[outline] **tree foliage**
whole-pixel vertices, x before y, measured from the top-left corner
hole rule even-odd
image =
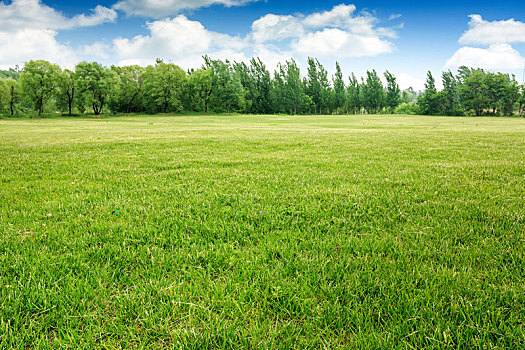
[[[418,92],[411,88],[401,91],[395,75],[388,71],[383,73],[385,86],[376,70],[369,70],[361,79],[352,72],[346,82],[340,65],[336,61],[334,74],[330,76],[328,71],[316,58],[308,57],[306,70],[302,73],[299,65],[294,59],[279,63],[273,75],[259,57],[246,62],[233,62],[205,57],[202,68],[185,71],[177,65],[158,59],[154,65],[143,67],[137,65],[108,68],[96,62],[81,62],[72,70],[63,70],[58,66],[42,60],[28,62],[22,71],[17,70],[0,71],[0,113],[12,115],[22,112],[37,111],[39,116],[45,111],[62,111],[70,115],[91,110],[97,115],[103,113],[173,113],[185,111],[198,112],[236,112],[262,114],[280,113],[293,114],[314,113],[318,114],[399,113],[412,114],[416,112],[429,115],[475,115],[508,116],[525,114],[525,88],[519,85],[513,76],[461,66],[455,74],[449,70],[441,74],[443,89],[438,91],[434,77],[429,70],[423,92]]]
[[[333,78],[333,107],[335,111],[339,114],[343,113],[346,103],[346,87],[344,81],[343,74],[340,66],[338,62],[336,62],[336,72]]]
[[[388,108],[390,113],[394,113],[396,107],[400,104],[401,100],[401,92],[396,79],[394,75],[387,70],[384,75],[387,82],[385,102],[385,106]]]
[[[377,113],[384,105],[384,98],[385,94],[383,85],[376,71],[372,70],[373,71],[367,71],[366,82],[361,86],[360,90],[363,106],[368,113],[373,114]]]
[[[184,87],[187,77],[185,72],[177,65],[170,63],[165,63],[161,60],[157,60],[156,65],[146,67],[144,74],[143,89],[144,87],[145,109],[151,113],[165,113],[178,112],[183,109],[182,101],[183,97]]]
[[[20,82],[23,94],[34,107],[40,117],[43,112],[44,106],[48,99],[54,94],[59,82],[61,70],[59,66],[43,60],[38,60],[34,61],[30,61],[26,64],[20,77]]]
[[[118,83],[118,78],[115,72],[106,67],[96,62],[81,62],[76,67],[75,72],[79,96],[79,105],[82,108],[92,108],[94,114],[99,115],[102,113],[111,95],[112,96],[117,95]]]
[[[440,106],[437,88],[436,89],[435,79],[430,71],[428,71],[425,86],[425,90],[423,94],[419,97],[417,103],[419,107],[420,112],[425,115],[435,115],[439,114]]]
[[[137,65],[130,65],[132,66],[118,67],[114,66],[110,68],[115,72],[118,77],[118,93],[113,100],[112,107],[117,110],[127,113],[136,112],[141,112],[141,105],[143,104],[144,88],[145,68]]]

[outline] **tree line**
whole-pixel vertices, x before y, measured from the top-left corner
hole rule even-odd
[[[325,67],[317,59],[308,58],[306,75],[302,74],[296,62],[292,59],[280,64],[272,75],[260,58],[253,58],[248,63],[224,61],[205,56],[203,67],[185,71],[177,65],[158,60],[155,65],[144,67],[134,65],[123,67],[114,66],[106,67],[96,62],[81,62],[72,70],[62,70],[58,65],[42,60],[28,61],[22,70],[2,71],[0,75],[0,113],[11,115],[59,112],[69,115],[88,113],[99,115],[105,113],[130,113],[229,112],[260,114],[333,114],[388,113],[442,115],[483,115],[506,116],[524,113],[525,101],[525,89],[517,83],[513,76],[460,66],[457,74],[447,71],[442,73],[443,89],[438,92],[434,77],[428,72],[424,92],[419,94],[410,89],[401,91],[394,75],[388,71],[383,73],[383,80],[375,70],[367,71],[366,76],[358,79],[354,73],[345,78],[340,66],[336,63],[335,74],[330,77]]]
[[[511,116],[517,114],[524,116],[525,98],[525,89],[523,85],[519,85],[513,76],[507,74],[488,72],[481,69],[474,69],[462,66],[458,70],[457,76],[450,71],[442,72],[443,91],[437,91],[434,77],[428,71],[425,86],[425,91],[417,100],[418,109],[419,113],[429,115],[471,115],[480,116],[484,115],[493,116]]]

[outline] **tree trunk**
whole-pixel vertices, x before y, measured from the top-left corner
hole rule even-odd
[[[140,92],[141,90],[140,88],[132,97],[130,101],[128,102],[126,111],[128,112],[125,112],[129,114],[131,110],[131,106],[134,101]]]
[[[71,93],[68,92],[68,104],[69,116],[72,116],[72,106],[74,98],[74,93],[75,89],[73,87]]]
[[[39,102],[38,117],[41,117],[43,109],[43,98],[44,97],[40,98]]]
[[[14,101],[15,97],[14,99],[15,94],[14,90],[14,86],[11,86],[11,91],[10,108],[11,116],[15,115],[14,114]]]

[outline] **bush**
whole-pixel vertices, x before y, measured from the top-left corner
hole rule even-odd
[[[418,114],[419,110],[418,106],[414,103],[403,103],[396,107],[396,108],[394,112],[395,114],[399,114],[414,115]]]

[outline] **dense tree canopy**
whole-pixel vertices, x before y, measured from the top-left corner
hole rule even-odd
[[[75,72],[79,95],[79,107],[82,111],[87,108],[92,108],[94,114],[98,115],[102,113],[111,96],[117,95],[118,83],[118,78],[115,72],[95,62],[81,62],[76,67]]]
[[[384,74],[387,82],[385,106],[387,107],[390,113],[393,113],[396,107],[400,104],[401,100],[401,92],[396,79],[394,75],[387,70]]]
[[[38,60],[36,61],[31,61],[26,64],[20,77],[20,81],[23,95],[29,102],[33,104],[34,109],[38,111],[38,116],[41,116],[44,106],[48,99],[56,90],[60,80],[61,70],[59,66],[43,60]]]
[[[435,85],[435,81],[430,72],[428,73],[425,93],[418,98],[419,111],[423,114],[434,115],[453,115],[472,114],[478,116],[486,115],[497,116],[510,116],[516,113],[523,115],[520,106],[520,99],[523,94],[523,87],[519,86],[514,77],[501,73],[487,72],[481,69],[473,69],[466,67],[460,67],[456,77],[450,70],[442,74],[443,90],[438,92]]]
[[[275,113],[298,114],[314,113],[319,114],[397,113],[439,115],[483,115],[500,116],[521,115],[525,114],[525,88],[519,85],[513,76],[460,66],[456,75],[450,71],[443,72],[441,77],[443,89],[438,91],[433,73],[428,72],[424,92],[418,93],[412,89],[400,90],[395,75],[388,71],[381,75],[374,70],[367,71],[366,76],[359,79],[353,72],[346,79],[340,65],[336,62],[334,75],[330,77],[326,68],[316,58],[309,58],[303,75],[297,61],[291,60],[279,64],[272,74],[258,57],[246,62],[233,62],[214,59],[205,56],[202,68],[185,71],[173,63],[166,63],[159,59],[156,64],[145,67],[135,65],[123,67],[107,67],[95,62],[81,62],[72,70],[63,70],[57,65],[41,60],[28,62],[21,72],[18,68],[0,72],[0,114],[7,115],[53,112],[60,111],[67,114],[92,112],[97,115],[103,113],[173,113],[185,111],[198,112],[227,112],[269,114]]]

